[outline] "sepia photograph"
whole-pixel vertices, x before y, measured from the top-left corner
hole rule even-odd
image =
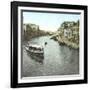
[[[22,77],[43,76],[62,75],[66,75],[79,74],[79,39],[80,33],[79,35],[80,23],[80,13],[69,13],[65,12],[51,13],[44,12],[26,11],[22,11],[22,31],[21,29],[22,35],[22,50],[21,48],[22,54],[22,74],[21,72]]]

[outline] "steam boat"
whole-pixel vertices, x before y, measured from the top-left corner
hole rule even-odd
[[[30,44],[25,47],[27,52],[31,53],[30,54],[30,55],[39,57],[44,58],[44,48],[40,45],[32,44]]]

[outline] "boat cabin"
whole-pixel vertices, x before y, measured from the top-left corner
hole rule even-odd
[[[44,51],[43,52],[43,47],[39,45],[33,45],[29,44],[27,48],[27,51],[34,53],[43,53]]]

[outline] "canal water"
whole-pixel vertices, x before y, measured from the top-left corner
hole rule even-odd
[[[35,38],[30,41],[29,42],[29,43],[34,44],[38,44],[43,46],[44,48],[44,59],[41,59],[42,62],[38,62],[37,58],[39,57],[35,58],[37,59],[31,57],[27,52],[23,46],[22,64],[22,77],[43,76],[47,76],[51,75],[49,76],[58,75],[66,75],[79,74],[79,50],[77,50],[70,48],[67,46],[63,45],[59,45],[59,43],[58,42],[53,40],[54,39],[50,39],[50,36],[44,36],[36,38]],[[45,45],[45,42],[47,42],[47,45]]]

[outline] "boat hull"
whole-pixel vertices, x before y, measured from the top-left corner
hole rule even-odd
[[[44,58],[44,52],[43,51],[37,52],[35,52],[28,49],[30,48],[26,47],[27,54],[28,53],[31,57],[31,58],[35,59],[37,61],[42,62]]]

